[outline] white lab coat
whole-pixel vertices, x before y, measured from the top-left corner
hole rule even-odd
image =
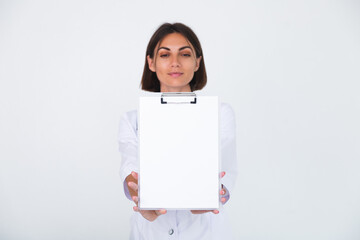
[[[202,214],[193,214],[188,210],[168,210],[166,214],[158,217],[155,221],[151,222],[142,217],[140,213],[134,212],[130,222],[132,227],[130,237],[131,240],[161,240],[165,239],[188,240],[205,240],[232,239],[231,227],[227,221],[225,207],[221,205],[219,214],[208,213]],[[235,116],[233,111],[229,104],[222,103],[220,109],[220,125],[221,147],[221,171],[225,171],[226,175],[221,179],[221,183],[226,187],[228,193],[232,192],[237,174],[236,145]],[[138,157],[137,111],[135,110],[124,114],[120,121],[118,139],[119,147],[122,157],[120,172],[120,177],[123,182],[125,195],[131,200],[125,179],[132,171],[139,172]],[[225,196],[228,200],[229,195]]]

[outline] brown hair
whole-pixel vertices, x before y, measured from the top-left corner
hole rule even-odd
[[[200,42],[194,32],[187,26],[181,23],[176,23],[172,24],[168,23],[164,23],[158,28],[152,36],[148,44],[146,52],[145,60],[145,64],[142,77],[141,84],[141,89],[148,91],[155,92],[160,92],[160,83],[157,77],[156,72],[152,72],[149,68],[148,62],[146,57],[149,55],[152,59],[154,56],[154,52],[155,48],[160,41],[169,34],[174,33],[179,33],[182,35],[191,43],[195,50],[196,58],[198,58],[201,56],[200,64],[198,70],[194,73],[194,77],[190,82],[191,91],[200,90],[206,85],[207,80],[207,76],[205,67],[203,54]]]

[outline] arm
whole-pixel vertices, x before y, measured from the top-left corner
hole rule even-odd
[[[137,114],[135,110],[131,112],[128,112],[123,115],[120,121],[119,126],[118,138],[119,150],[121,154],[121,164],[119,173],[123,184],[124,193],[129,200],[132,200],[126,180],[126,178],[130,175],[132,171],[138,172],[139,169],[137,157],[138,153],[138,139],[136,129]]]
[[[230,197],[230,193],[234,187],[237,175],[237,165],[236,142],[236,126],[235,115],[233,110],[229,104],[221,103],[221,123],[220,127],[221,137],[221,163],[222,171],[226,171],[226,176],[221,179],[221,183],[226,191],[224,198],[228,201]]]

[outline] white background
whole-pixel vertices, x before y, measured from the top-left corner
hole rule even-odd
[[[208,84],[203,93],[218,96],[233,106],[237,119],[237,133],[239,174],[236,187],[227,206],[236,239],[276,240],[287,239],[332,239],[351,240],[360,239],[360,94],[360,2],[347,0],[329,1],[314,0],[294,1],[241,0],[237,1],[63,1],[10,1],[0,0],[0,239],[36,240],[41,239],[127,239],[133,204],[125,198],[118,173],[121,158],[117,150],[117,134],[119,118],[124,112],[136,108],[147,43],[158,26],[164,22],[182,22],[193,28],[202,43],[208,76]]]

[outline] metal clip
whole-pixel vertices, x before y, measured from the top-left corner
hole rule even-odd
[[[177,92],[173,93],[162,93],[161,96],[161,104],[196,104],[197,100],[196,94],[191,92]],[[163,99],[166,98],[166,101]]]

